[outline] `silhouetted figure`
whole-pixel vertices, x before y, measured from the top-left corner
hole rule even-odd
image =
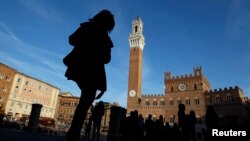
[[[101,125],[102,117],[104,114],[104,105],[103,101],[100,101],[94,108],[92,113],[93,121],[93,139],[95,140],[96,137],[97,141],[99,141],[100,137],[100,129]]]
[[[157,141],[164,140],[164,135],[163,137],[164,133],[164,125],[163,116],[161,115],[160,114],[159,119],[156,120],[155,127],[155,136],[157,140]]]
[[[192,110],[191,110],[189,115],[188,118],[188,129],[191,141],[195,141],[196,140],[195,137],[195,133],[196,133],[195,129],[195,125],[197,122],[196,116],[194,111]]]
[[[139,141],[144,141],[144,125],[145,125],[143,116],[141,115],[143,114],[139,114]]]
[[[121,136],[121,141],[127,141],[128,132],[129,128],[128,130],[128,125],[127,121],[128,123],[127,119],[128,119],[126,116],[127,111],[125,108],[123,113],[122,111],[122,114],[120,122],[120,130],[119,128]]]
[[[131,122],[130,120],[131,124],[130,122],[131,126],[129,127],[131,127],[130,131],[131,131],[130,141],[140,141],[140,131],[139,118],[139,114],[137,110],[134,110],[132,113],[131,118]]]
[[[130,111],[130,115],[126,117],[125,116],[123,120],[122,118],[122,124],[121,122],[122,129],[121,133],[122,131],[122,141],[130,141],[131,131],[132,130],[130,130],[132,125],[131,124],[132,116],[134,111]]]
[[[205,119],[206,124],[207,128],[207,137],[206,135],[207,139],[205,140],[210,140],[210,138],[212,135],[212,129],[217,129],[218,127],[217,128],[218,119],[218,115],[217,115],[215,110],[213,106],[211,105],[207,106],[207,107]]]
[[[68,80],[75,81],[81,90],[81,95],[79,103],[75,111],[71,126],[68,131],[65,138],[69,141],[74,141],[79,140],[81,130],[88,111],[95,98],[100,98],[106,90],[106,81],[105,64],[109,63],[111,59],[111,48],[114,46],[109,36],[109,34],[113,29],[115,25],[114,17],[110,11],[106,10],[102,10],[96,15],[87,22],[81,23],[79,28],[71,35],[69,37],[69,44],[74,46],[72,51],[63,59],[64,64],[68,67],[65,74]],[[97,90],[102,92],[96,97]]]
[[[163,135],[164,137],[162,138],[166,139],[171,138],[170,130],[171,128],[169,122],[165,122],[164,131]]]
[[[174,126],[171,128],[171,132],[170,139],[174,139],[174,141],[184,141],[180,139],[182,139],[181,134],[181,132],[179,127],[176,122],[175,124],[174,122]]]
[[[93,119],[91,115],[89,118],[89,120],[86,124],[85,131],[85,138],[88,139],[90,138],[90,134],[92,126]]]
[[[126,124],[125,138],[123,138],[127,141],[139,141],[140,132],[139,131],[139,118],[138,111],[136,110],[132,111],[131,111],[129,116],[126,119],[126,123],[127,125]]]
[[[146,131],[145,137],[145,141],[153,141],[154,137],[154,129],[155,131],[154,126],[154,121],[152,119],[152,115],[150,114],[149,113],[148,117],[145,122],[145,133]]]
[[[179,107],[178,114],[178,122],[180,129],[181,127],[182,137],[182,141],[186,141],[189,140],[188,124],[187,115],[185,113],[185,105],[183,104],[179,104],[178,109]]]

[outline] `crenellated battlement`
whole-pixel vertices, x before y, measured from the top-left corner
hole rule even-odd
[[[201,76],[202,74],[202,67],[201,66],[199,67],[194,67],[193,70],[193,74],[189,74],[181,75],[173,76],[171,72],[169,71],[170,72],[165,72],[164,75],[165,82],[167,80],[173,80],[178,79],[189,78],[197,76]]]
[[[237,86],[233,86],[235,87],[226,87],[223,89],[221,88],[208,91],[205,91],[205,93],[213,93],[227,91],[237,90],[240,88]]]
[[[163,97],[165,95],[161,94],[146,94],[142,95],[142,97]]]

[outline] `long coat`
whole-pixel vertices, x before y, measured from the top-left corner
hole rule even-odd
[[[101,29],[93,22],[86,22],[81,24],[79,28],[72,34],[69,37],[69,44],[73,46],[72,50],[63,60],[64,64],[68,67],[65,74],[68,80],[72,80],[78,83],[80,83],[83,89],[87,87],[92,87],[96,88],[101,91],[106,91],[106,81],[105,64],[109,63],[111,59],[111,48],[114,46],[109,36],[107,31]]]

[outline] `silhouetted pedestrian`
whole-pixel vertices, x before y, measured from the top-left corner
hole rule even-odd
[[[130,125],[131,129],[130,127],[131,135],[130,133],[131,137],[130,135],[130,141],[140,141],[140,131],[139,118],[139,114],[137,110],[134,110],[131,115],[131,119],[130,121],[131,127]]]
[[[178,125],[176,124],[178,123],[174,123],[174,125],[171,129],[171,134],[170,139],[171,139],[175,141],[184,141],[182,140],[181,131]]]
[[[210,140],[210,138],[212,135],[212,129],[214,129],[218,128],[217,125],[218,120],[218,116],[216,112],[215,111],[214,107],[211,105],[207,106],[207,107],[205,119],[206,124],[207,128],[207,137],[206,135],[207,139],[205,140]]]
[[[125,138],[123,138],[127,141],[138,141],[139,139],[139,122],[138,111],[136,110],[132,111],[130,111],[130,115],[126,118],[126,124],[127,124],[125,128],[126,128],[125,134]]]
[[[196,134],[195,127],[196,122],[197,124],[197,119],[194,111],[192,110],[191,110],[189,115],[188,118],[188,129],[191,141],[195,141],[196,140],[195,137],[195,132]]]
[[[100,101],[94,108],[92,113],[93,121],[93,138],[94,140],[97,139],[97,141],[99,141],[100,137],[100,129],[101,125],[102,117],[104,114],[104,105],[103,101]]]
[[[169,122],[165,122],[164,131],[163,135],[164,137],[163,136],[164,139],[171,138],[170,134],[170,130],[171,128]]]
[[[86,117],[88,109],[89,109],[95,98],[100,98],[106,90],[106,81],[105,64],[109,63],[111,59],[111,48],[114,46],[109,36],[109,34],[113,29],[115,25],[114,17],[110,11],[106,10],[102,10],[87,22],[81,23],[80,27],[71,35],[69,37],[69,44],[74,46],[72,50],[63,60],[64,64],[68,67],[65,74],[68,80],[72,80],[76,82],[78,86],[81,90],[81,94],[79,103],[76,108],[72,122],[70,127],[66,135],[66,139],[69,141],[74,141],[79,140],[80,136],[80,132]],[[97,90],[102,92],[96,97]]]
[[[159,119],[156,120],[155,127],[156,125],[155,130],[155,136],[157,141],[165,140],[164,139],[164,135],[163,137],[164,133],[164,125],[163,116],[161,115],[160,114]]]
[[[126,117],[127,110],[125,108],[122,112],[120,123],[120,130],[119,128],[121,136],[121,141],[129,141],[127,140],[128,138],[128,129],[129,131],[128,126],[128,117]]]
[[[139,141],[144,141],[144,125],[145,125],[143,116],[141,115],[143,114],[139,114]]]
[[[145,133],[146,131],[145,137],[145,141],[153,141],[154,137],[154,129],[155,131],[154,127],[155,129],[154,125],[154,121],[152,119],[152,115],[150,114],[149,113],[148,117],[145,122]]]
[[[88,122],[86,122],[85,131],[85,138],[88,139],[90,138],[90,135],[92,126],[93,120],[92,116],[90,116]]]
[[[179,126],[181,129],[182,137],[182,141],[189,141],[189,137],[188,126],[188,119],[186,114],[185,113],[185,105],[183,104],[179,104],[178,109],[179,107],[178,114],[178,122]]]

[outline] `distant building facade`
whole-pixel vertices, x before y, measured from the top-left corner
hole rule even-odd
[[[206,106],[211,105],[214,107],[216,112],[221,120],[220,119],[220,124],[232,124],[230,125],[237,124],[242,124],[246,123],[249,118],[250,118],[247,111],[246,106],[247,102],[249,105],[249,101],[248,97],[245,97],[243,91],[237,86],[233,87],[232,87],[221,89],[216,89],[208,91],[205,91],[204,95],[204,99],[206,104]],[[235,121],[238,121],[238,123],[235,123]]]
[[[34,103],[38,103],[43,105],[40,116],[46,118],[54,118],[55,113],[56,109],[56,103],[60,89],[47,83],[22,73],[16,71],[14,76],[12,76],[12,82],[8,97],[4,106],[4,113],[7,117],[15,120],[17,119],[24,118],[28,118],[30,114],[33,102]]]
[[[14,69],[2,63],[0,63],[0,114],[3,115],[8,114],[8,112],[6,110],[6,104],[8,100],[8,98],[10,94],[11,86],[12,88],[14,78],[17,71]],[[10,112],[9,114],[11,114]]]
[[[187,115],[191,110],[195,111],[196,116],[202,123],[205,120],[206,108],[209,105],[215,105],[216,111],[220,117],[232,117],[237,118],[238,123],[243,123],[246,119],[246,110],[244,106],[248,98],[244,97],[243,91],[238,87],[232,87],[211,91],[210,83],[207,78],[203,75],[202,67],[197,67],[193,68],[193,74],[184,75],[178,76],[173,76],[171,72],[164,72],[164,84],[165,90],[163,94],[142,94],[141,90],[142,82],[142,65],[144,44],[144,37],[142,33],[143,27],[142,18],[138,17],[132,21],[132,31],[129,37],[130,52],[129,69],[128,87],[127,100],[127,113],[136,110],[146,118],[147,118],[149,114],[153,115],[153,118],[156,119],[161,115],[163,115],[165,120],[166,121],[171,123],[178,122],[178,104],[185,104],[186,109],[185,111]]]
[[[59,123],[60,124],[64,124],[62,125],[66,128],[68,128],[71,123],[71,122],[73,118],[74,112],[76,108],[77,104],[78,106],[79,100],[81,98],[72,95],[70,92],[61,92],[58,96],[57,104],[57,108],[55,117]]]
[[[55,118],[57,122],[57,127],[59,130],[63,130],[67,131],[70,126],[71,122],[73,118],[74,114],[76,108],[79,103],[80,97],[75,96],[73,95],[69,92],[61,92],[58,96],[57,104],[57,108]],[[101,125],[102,126],[102,130],[108,130],[109,123],[110,119],[110,107],[113,106],[119,106],[119,104],[115,103],[111,104],[106,102],[104,102],[105,110],[102,120]],[[91,111],[93,107],[90,107],[87,114],[86,121],[84,122],[88,122],[88,120],[92,113],[92,111]],[[93,103],[94,105],[92,106],[94,106],[98,103]]]

